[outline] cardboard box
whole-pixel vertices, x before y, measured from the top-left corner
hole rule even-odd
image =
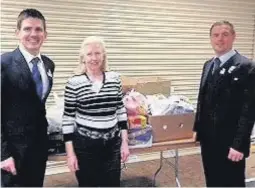
[[[145,95],[162,94],[166,96],[168,96],[170,95],[171,85],[171,81],[167,79],[165,79],[158,77],[132,77],[121,76],[123,91],[125,93],[133,89]]]
[[[121,80],[122,84],[123,93],[125,93],[129,91],[136,86],[136,85],[138,81],[138,80],[137,78],[133,78],[124,76],[121,76]]]
[[[190,139],[193,137],[193,127],[195,118],[195,114],[194,113],[191,113],[187,114],[169,115],[153,116],[149,116],[148,119],[149,124],[152,126],[153,141],[154,143],[159,142],[171,141],[175,140]]]

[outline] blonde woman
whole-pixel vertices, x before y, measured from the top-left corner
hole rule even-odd
[[[85,39],[81,45],[80,56],[80,61],[76,75],[70,78],[67,83],[65,90],[65,103],[63,119],[63,131],[67,155],[67,161],[69,169],[76,174],[79,186],[83,187],[87,186],[91,187],[100,186],[115,187],[120,186],[120,171],[121,161],[126,161],[129,155],[127,131],[127,117],[125,108],[122,101],[123,96],[120,78],[117,73],[106,71],[107,67],[107,59],[105,46],[103,40],[98,37],[91,36]]]

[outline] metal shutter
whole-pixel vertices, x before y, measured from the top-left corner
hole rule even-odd
[[[127,1],[121,0],[74,0],[70,1],[64,0],[46,0],[42,1],[32,0],[2,0],[1,23],[1,53],[10,51],[18,45],[14,34],[16,26],[16,18],[21,10],[27,8],[37,8],[43,13],[47,20],[48,40],[44,45],[42,51],[54,60],[56,68],[53,91],[62,96],[67,78],[71,76],[75,67],[78,63],[78,53],[80,45],[85,37],[92,35],[98,35],[104,38],[106,42],[110,69],[121,73],[128,76],[159,76],[170,78],[174,87],[174,93],[188,96],[195,104],[196,100],[203,62],[214,55],[209,43],[209,28],[213,22],[224,19],[228,20],[234,24],[237,32],[237,39],[234,47],[241,53],[251,58],[255,59],[254,39],[255,33],[255,0],[176,0],[172,1],[166,0],[131,0]],[[48,100],[48,104],[53,104],[52,92]]]

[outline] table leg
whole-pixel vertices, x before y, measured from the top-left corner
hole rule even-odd
[[[176,185],[177,187],[181,187],[179,179],[179,157],[178,148],[176,148],[175,151],[175,173]]]
[[[153,179],[153,185],[155,188],[156,184],[156,177],[160,171],[162,167],[163,163],[163,151],[160,151],[160,165],[156,172],[155,173]]]

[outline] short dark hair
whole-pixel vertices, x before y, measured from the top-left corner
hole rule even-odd
[[[43,24],[44,30],[46,30],[46,21],[44,17],[41,12],[35,9],[23,9],[25,10],[21,11],[17,19],[17,29],[20,30],[21,28],[21,27],[23,20],[24,20],[31,17],[34,18],[36,18],[42,20]]]
[[[210,29],[210,37],[211,35],[212,30],[215,26],[228,25],[231,29],[232,34],[235,34],[235,30],[233,24],[228,21],[224,20],[223,20],[221,21],[220,21],[213,23]]]

